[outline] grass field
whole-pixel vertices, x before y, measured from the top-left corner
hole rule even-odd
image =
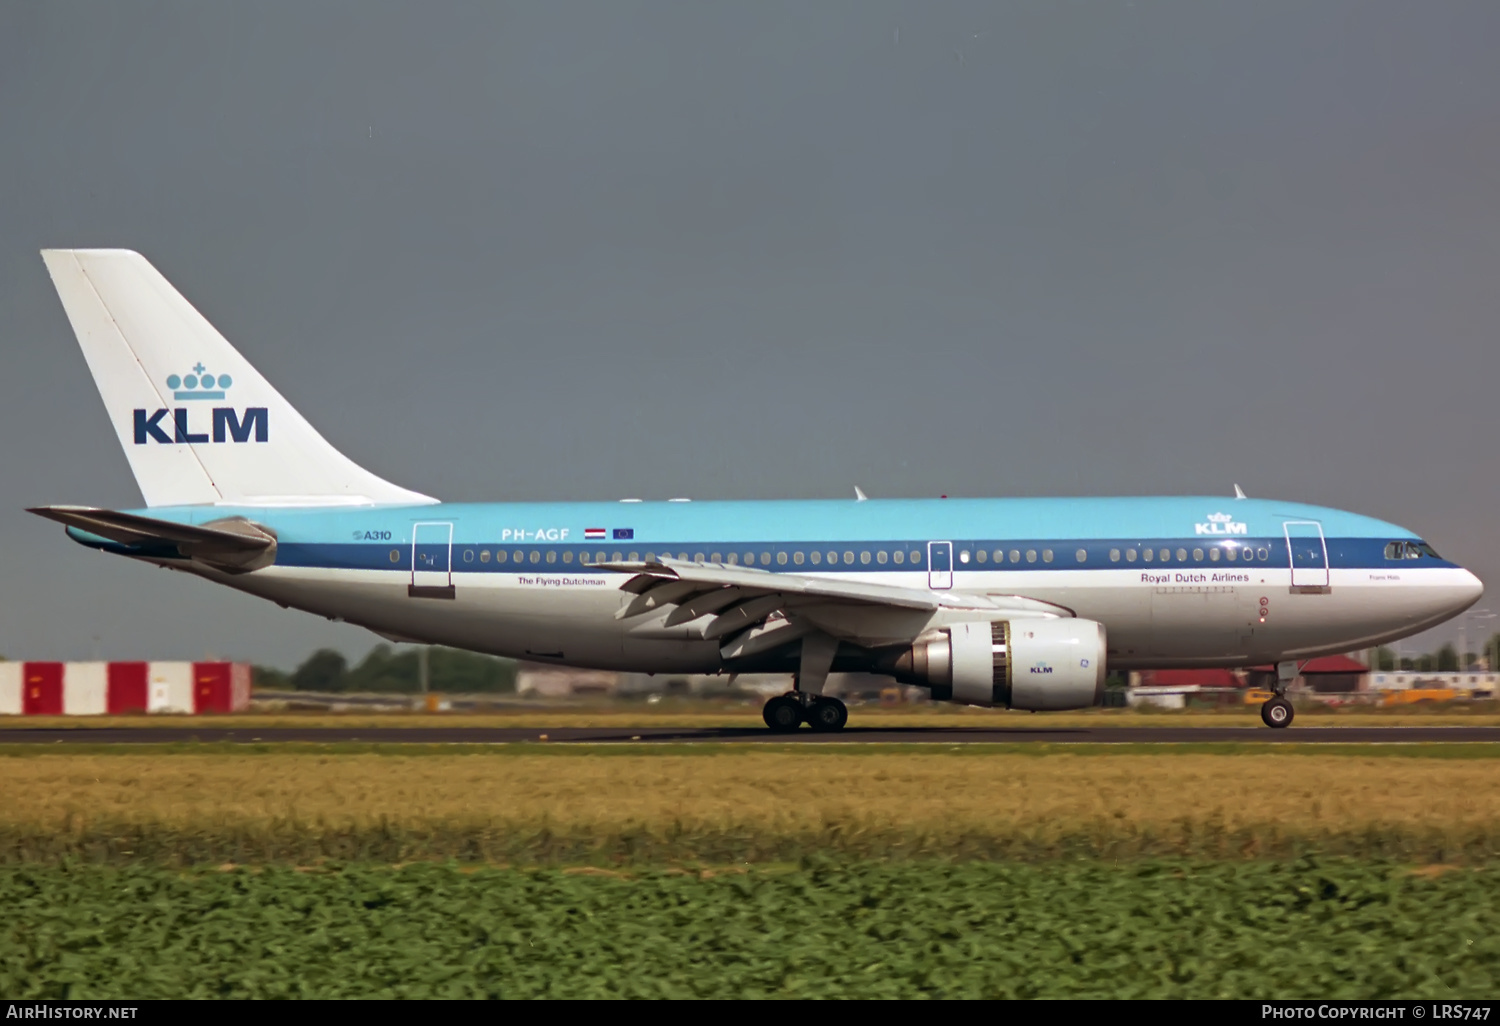
[[[672,727],[762,727],[759,702],[677,701],[655,704],[637,703],[583,704],[546,710],[520,706],[513,709],[470,712],[255,712],[221,716],[93,716],[5,718],[0,726],[58,728],[156,727],[170,729],[192,729],[207,724],[252,727],[291,726],[384,727],[602,727],[634,725]],[[897,727],[979,725],[1048,728],[1083,726],[1261,726],[1258,705],[1182,710],[1098,708],[1074,712],[1032,714],[1027,712],[934,704],[892,707],[862,705],[851,708],[850,725]],[[1500,702],[1452,702],[1389,707],[1352,707],[1298,706],[1297,724],[1325,726],[1500,725]]]
[[[1128,864],[844,863],[811,860],[805,865],[702,873],[581,874],[430,866],[309,872],[282,869],[196,873],[95,867],[0,869],[0,989],[8,998],[345,997],[855,997],[1370,998],[1490,999],[1500,983],[1500,879],[1495,871],[1384,865],[1332,860],[1237,865],[1158,862]]]
[[[14,864],[78,859],[115,864],[314,863],[326,859],[385,862],[449,858],[511,864],[627,864],[784,861],[822,852],[849,858],[1010,858],[1183,856],[1244,859],[1309,851],[1484,864],[1500,849],[1500,759],[1485,746],[1468,746],[1466,757],[1433,758],[1311,752],[1155,755],[1136,752],[1044,755],[976,750],[833,753],[722,746],[703,750],[619,751],[506,747],[468,754],[213,753],[24,754],[3,759],[7,797],[0,811],[0,860]]]
[[[83,751],[18,745],[0,752],[6,787],[0,817],[0,989],[10,999],[85,998],[443,996],[1488,998],[1500,980],[1500,746],[1020,746],[365,746],[208,748],[184,743],[148,749],[98,745]]]

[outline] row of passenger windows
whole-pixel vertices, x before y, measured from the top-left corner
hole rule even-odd
[[[922,565],[922,550],[853,550],[821,550],[785,552],[714,552],[676,553],[677,560],[749,566],[824,565]],[[1224,547],[1196,548],[1111,548],[1108,557],[1111,562],[1169,562],[1268,561],[1270,549],[1228,545]],[[465,548],[461,557],[464,562],[498,563],[573,564],[576,557],[573,550],[494,550]],[[1054,563],[1054,549],[958,550],[959,564],[987,564]],[[576,555],[579,564],[641,560],[640,551],[579,550]],[[1087,563],[1088,551],[1080,547],[1074,554],[1076,563]],[[392,563],[400,562],[403,554],[394,548],[389,555]],[[646,562],[655,562],[659,554],[653,551],[644,552]],[[661,558],[675,558],[671,552],[661,552]]]

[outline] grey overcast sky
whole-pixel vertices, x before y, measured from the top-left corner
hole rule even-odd
[[[81,547],[22,507],[55,501],[129,507],[141,502],[37,251],[46,246],[123,246],[141,251],[340,448],[387,479],[451,500],[723,498],[871,496],[1209,493],[1291,498],[1356,510],[1407,525],[1495,585],[1500,284],[1500,3],[1361,0],[678,2],[169,3],[0,0],[0,595],[0,652],[11,658],[234,658],[290,666],[321,645],[360,655],[375,636]]]

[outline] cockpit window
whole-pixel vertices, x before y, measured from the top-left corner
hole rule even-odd
[[[1424,542],[1402,541],[1392,541],[1387,544],[1384,551],[1385,558],[1393,560],[1402,559],[1441,558],[1431,546]]]

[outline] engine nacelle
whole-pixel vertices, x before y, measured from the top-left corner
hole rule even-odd
[[[1027,710],[1053,710],[1085,708],[1099,703],[1105,682],[1106,639],[1103,624],[1085,619],[1037,619],[1014,621],[962,623],[928,632],[882,667],[901,682],[931,687],[933,699],[982,706],[999,706]]]

